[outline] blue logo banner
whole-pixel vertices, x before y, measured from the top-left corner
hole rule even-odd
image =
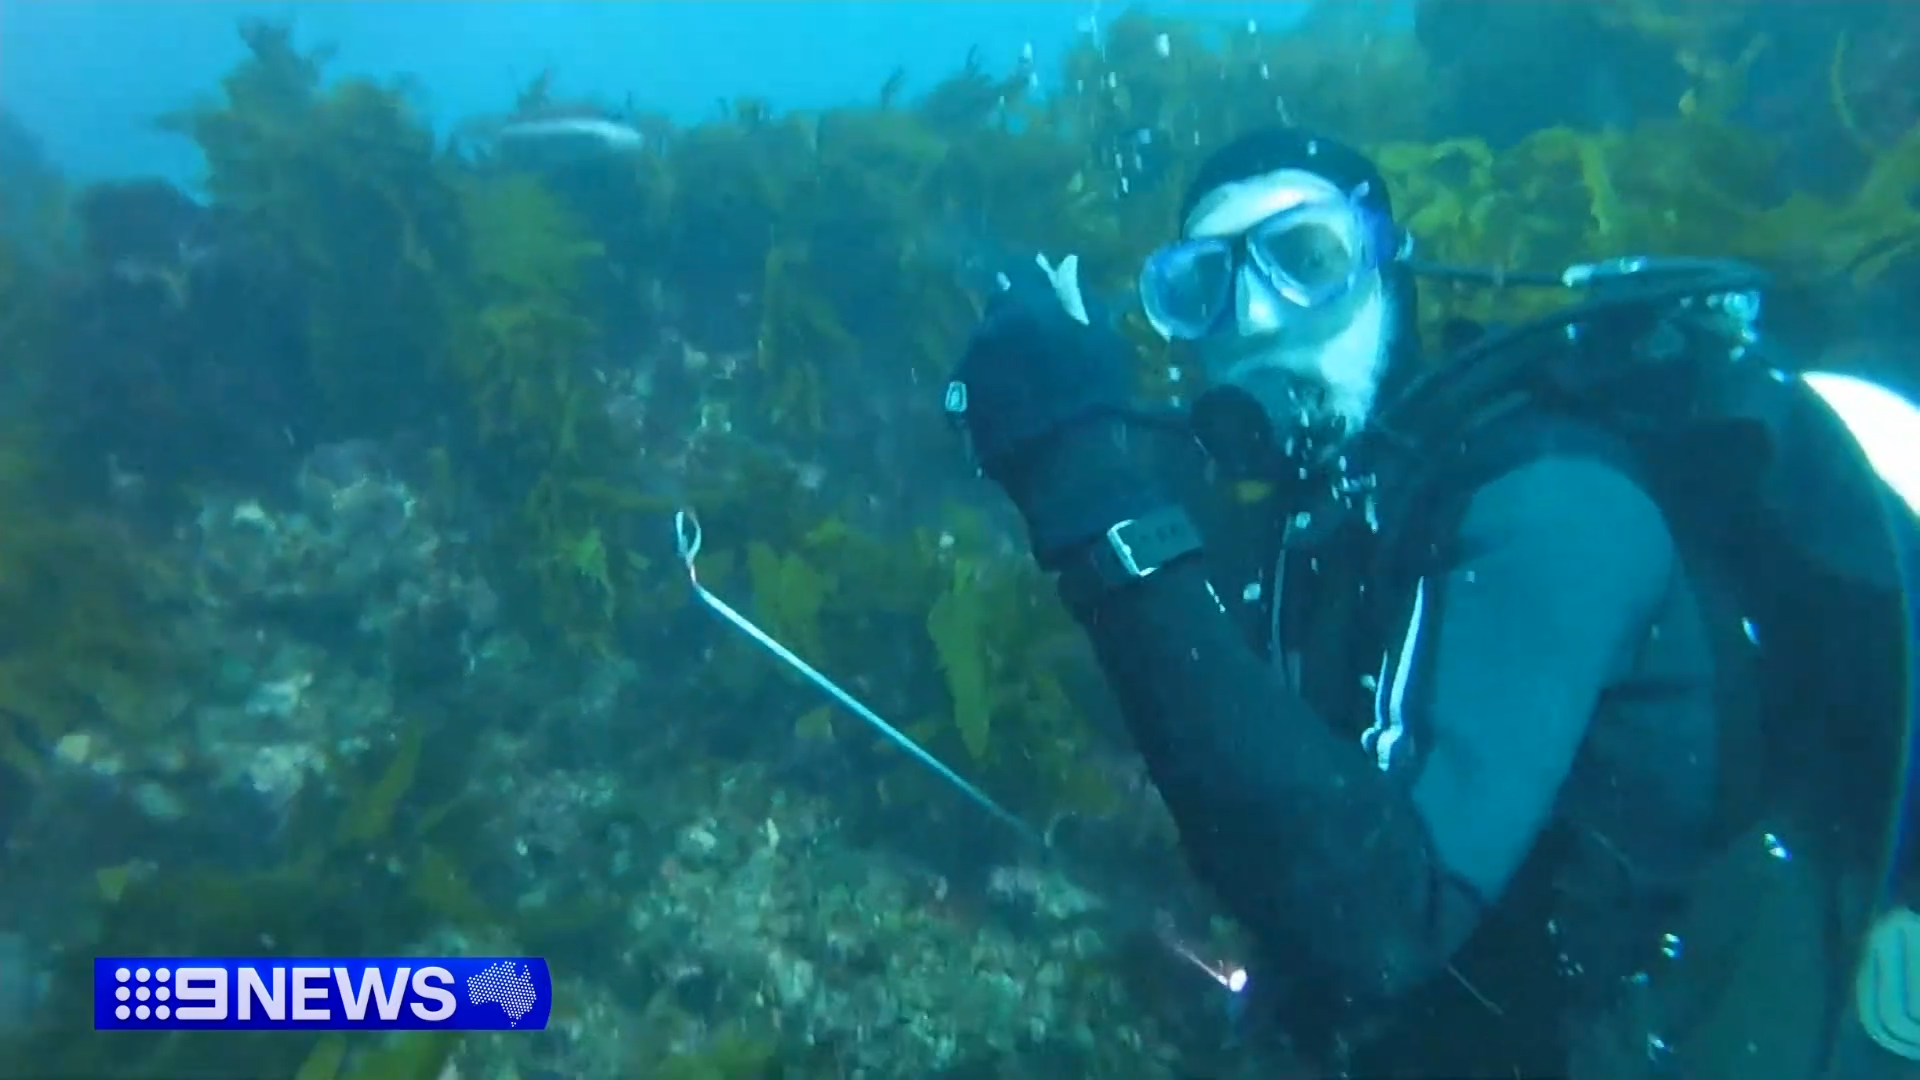
[[[551,980],[545,959],[521,957],[241,958],[171,957],[97,957],[94,962],[95,1027],[99,1030],[410,1030],[441,1029],[467,1031],[544,1030],[552,1013]]]

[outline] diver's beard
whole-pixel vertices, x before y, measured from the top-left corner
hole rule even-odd
[[[1383,289],[1374,288],[1344,313],[1335,327],[1315,334],[1311,325],[1254,345],[1233,356],[1213,381],[1238,387],[1259,402],[1278,431],[1299,428],[1331,428],[1344,435],[1361,429],[1371,415],[1386,366],[1393,312]]]

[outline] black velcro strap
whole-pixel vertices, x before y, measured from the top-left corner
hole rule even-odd
[[[1063,599],[1075,612],[1091,607],[1111,592],[1146,577],[1167,564],[1201,550],[1201,539],[1197,528],[1184,510],[1172,505],[1117,523],[1083,552],[1069,559],[1059,573],[1059,587]]]

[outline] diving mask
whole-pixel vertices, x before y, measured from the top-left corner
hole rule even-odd
[[[1285,205],[1234,235],[1191,237],[1162,247],[1147,259],[1139,279],[1139,294],[1151,325],[1167,339],[1193,341],[1212,335],[1232,323],[1249,324],[1260,332],[1275,332],[1300,315],[1342,300],[1397,251],[1391,224],[1362,207],[1365,185],[1349,194],[1278,192]],[[1201,220],[1208,211],[1204,203],[1192,219]]]

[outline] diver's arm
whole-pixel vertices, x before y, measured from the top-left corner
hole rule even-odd
[[[1443,968],[1501,892],[1547,821],[1603,688],[1646,630],[1669,584],[1674,558],[1664,520],[1650,499],[1625,476],[1597,462],[1557,457],[1524,466],[1476,492],[1462,526],[1462,560],[1423,587],[1418,620],[1395,664],[1404,685],[1382,691],[1430,744],[1419,781],[1410,788],[1315,715],[1241,639],[1195,557],[1182,560],[1113,593],[1081,616],[1142,753],[1195,861],[1231,909],[1263,942],[1300,959],[1343,994],[1372,998],[1404,993]]]

